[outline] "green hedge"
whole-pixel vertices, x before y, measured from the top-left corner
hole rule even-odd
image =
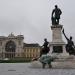
[[[15,59],[5,60],[0,60],[0,63],[21,63],[30,62],[32,60],[29,58],[13,58]]]

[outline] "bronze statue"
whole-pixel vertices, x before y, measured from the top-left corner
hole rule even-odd
[[[57,7],[59,6],[55,5],[55,9],[53,9],[52,14],[51,21],[52,19],[52,25],[58,25],[59,23],[60,16],[62,13],[62,11]]]
[[[74,42],[72,40],[72,36],[70,36],[70,39],[65,35],[64,30],[63,28],[63,31],[62,31],[67,41],[66,47],[66,51],[70,54],[68,55],[75,55],[75,49]]]
[[[49,46],[48,48],[49,44],[49,43],[45,37],[43,47],[40,53],[40,57],[42,54],[47,54],[49,51]]]

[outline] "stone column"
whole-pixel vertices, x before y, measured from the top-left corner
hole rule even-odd
[[[63,26],[61,25],[53,25],[51,26],[52,34],[52,42],[62,42],[62,32],[61,31]]]

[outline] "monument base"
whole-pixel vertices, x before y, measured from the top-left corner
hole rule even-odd
[[[70,55],[64,56],[66,55],[62,56],[62,54],[59,55],[56,55],[57,59],[55,59],[55,60],[51,62],[52,68],[57,69],[75,69],[75,56],[74,55]],[[42,68],[42,63],[39,61],[32,61],[31,63],[31,67],[34,68]],[[45,68],[49,68],[48,63],[45,67]]]
[[[59,57],[59,58],[54,60],[51,64],[52,64],[52,68],[67,69],[75,69],[75,56],[71,55],[66,57],[62,56],[64,57]]]

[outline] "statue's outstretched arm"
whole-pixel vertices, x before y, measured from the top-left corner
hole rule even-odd
[[[64,31],[64,28],[62,31],[66,39],[69,40],[66,35]]]

